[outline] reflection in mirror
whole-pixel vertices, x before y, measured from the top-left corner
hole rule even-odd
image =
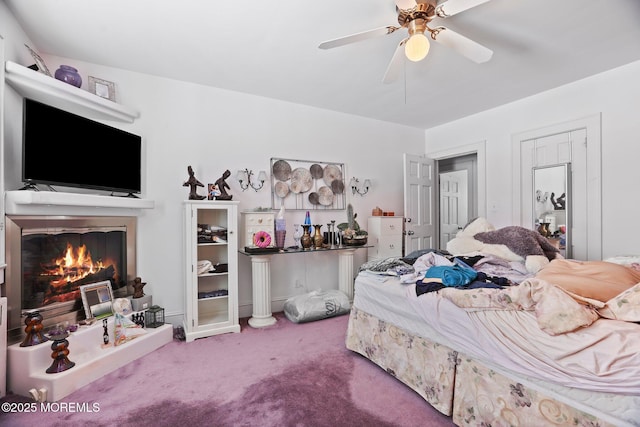
[[[548,238],[550,242],[560,249],[561,254],[566,258],[571,258],[571,241],[570,236],[571,224],[570,195],[571,197],[570,163],[564,163],[555,165],[533,168],[533,190],[534,198],[533,203],[534,209],[533,218],[536,229],[543,235]]]
[[[83,303],[87,319],[102,319],[113,315],[113,294],[110,280],[80,286]]]

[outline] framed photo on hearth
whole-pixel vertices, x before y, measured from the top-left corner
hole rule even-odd
[[[113,301],[114,299],[110,280],[103,281],[79,286],[81,294],[87,320],[88,319],[94,319],[98,320],[104,318],[114,315]]]

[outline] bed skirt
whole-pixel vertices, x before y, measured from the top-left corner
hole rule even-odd
[[[406,331],[352,306],[349,320],[346,341],[347,348],[366,357],[415,391],[441,413],[451,416],[455,424],[461,426],[496,425],[527,426],[554,425],[559,426],[585,426],[616,427],[614,425],[545,395],[499,373],[447,347]]]
[[[375,363],[415,391],[440,412],[448,416],[452,415],[453,401],[453,392],[458,354],[450,348],[411,334],[397,327],[356,308],[352,307],[349,320],[346,342],[347,348],[364,356]]]

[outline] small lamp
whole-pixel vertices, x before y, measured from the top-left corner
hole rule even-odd
[[[160,307],[156,305],[152,305],[145,313],[145,326],[148,328],[156,328],[161,326],[165,324],[164,312],[164,308]]]

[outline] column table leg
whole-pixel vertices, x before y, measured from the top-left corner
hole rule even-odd
[[[354,291],[354,254],[356,249],[339,250],[339,270],[338,289],[347,295],[350,301],[353,301]]]
[[[269,326],[276,323],[276,319],[272,315],[271,307],[270,278],[270,263],[271,257],[267,255],[251,255],[252,273],[252,291],[253,309],[252,316],[248,322],[250,326],[257,328]]]

